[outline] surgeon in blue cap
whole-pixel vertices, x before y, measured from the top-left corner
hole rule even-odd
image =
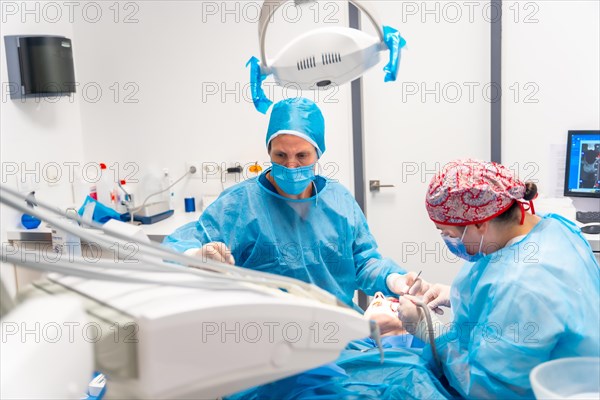
[[[324,120],[320,110],[314,102],[304,98],[282,100],[273,106],[265,143],[273,165],[256,178],[249,179],[226,190],[203,213],[198,221],[183,226],[165,239],[164,245],[187,254],[206,256],[243,267],[287,276],[317,285],[335,295],[346,304],[351,305],[355,290],[361,289],[370,296],[379,290],[387,295],[404,292],[414,283],[415,275],[409,274],[391,260],[383,258],[378,251],[376,242],[370,232],[364,215],[350,192],[340,184],[315,173],[315,164],[325,151]]]

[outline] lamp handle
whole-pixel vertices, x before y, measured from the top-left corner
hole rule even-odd
[[[259,36],[261,63],[261,69],[265,70],[267,66],[266,61],[265,41],[267,28],[270,21],[276,10],[288,0],[264,0],[260,13],[259,26]],[[355,6],[368,17],[378,34],[381,42],[384,42],[383,29],[381,25],[379,24],[377,16],[374,10],[365,3],[358,0],[349,0],[347,1]]]

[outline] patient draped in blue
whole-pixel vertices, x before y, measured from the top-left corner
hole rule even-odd
[[[374,340],[370,338],[354,341],[349,344],[336,361],[302,373],[226,397],[229,400],[284,400],[307,399],[323,400],[332,399],[445,399],[454,397],[438,379],[439,374],[433,365],[430,352],[424,348],[424,343],[405,331],[395,313],[396,299],[384,297],[382,293],[377,292],[365,314],[368,318],[376,321],[382,330],[382,344],[384,355],[383,364],[380,358],[380,352]]]

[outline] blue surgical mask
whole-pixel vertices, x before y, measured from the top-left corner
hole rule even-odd
[[[460,238],[454,238],[447,235],[441,235],[444,241],[451,252],[455,255],[467,261],[471,262],[475,262],[479,260],[486,255],[481,252],[483,241],[483,235],[481,238],[478,252],[472,255],[468,253],[465,245],[463,241],[466,231],[468,227],[465,227],[463,234]]]
[[[282,165],[275,163],[272,164],[271,174],[279,187],[286,193],[292,195],[298,195],[304,191],[307,187],[315,178],[314,169],[315,164],[303,167],[293,168],[288,168]]]

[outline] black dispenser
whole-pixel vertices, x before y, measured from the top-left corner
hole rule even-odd
[[[4,37],[5,42],[7,66],[9,81],[8,87],[11,99],[67,95],[75,92],[76,88],[71,40],[61,36],[25,36],[16,35]]]

